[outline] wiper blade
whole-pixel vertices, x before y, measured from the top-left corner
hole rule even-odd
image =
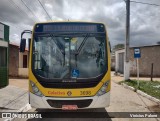
[[[76,55],[78,55],[81,51],[86,42],[86,41],[88,37],[88,33],[84,38],[81,44],[76,52]]]
[[[64,48],[65,47],[61,47],[63,46],[59,43],[58,42],[56,39],[55,41],[53,41],[55,45],[56,45],[58,49],[61,53],[63,55],[66,53],[60,49]],[[53,40],[53,37],[52,38]]]

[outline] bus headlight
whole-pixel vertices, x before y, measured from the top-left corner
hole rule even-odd
[[[42,97],[43,95],[36,85],[35,86],[35,82],[34,84],[31,80],[30,83],[34,94],[38,96]]]
[[[109,83],[109,81],[105,82],[101,88],[97,93],[96,96],[100,96],[106,93],[107,88]]]

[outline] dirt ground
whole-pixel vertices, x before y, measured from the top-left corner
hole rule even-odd
[[[22,88],[23,89],[28,90],[28,79],[9,79],[9,85],[11,85]]]

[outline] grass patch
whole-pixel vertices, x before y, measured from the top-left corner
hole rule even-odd
[[[160,82],[156,81],[151,82],[153,81],[139,81],[139,88],[138,89],[148,94],[149,95],[150,95],[158,99],[160,99]],[[123,81],[119,82],[119,84],[124,83],[135,88],[137,88],[137,80],[132,80],[128,81]]]

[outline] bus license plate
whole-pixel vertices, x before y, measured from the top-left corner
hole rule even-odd
[[[77,110],[78,109],[77,105],[62,105],[62,110]]]

